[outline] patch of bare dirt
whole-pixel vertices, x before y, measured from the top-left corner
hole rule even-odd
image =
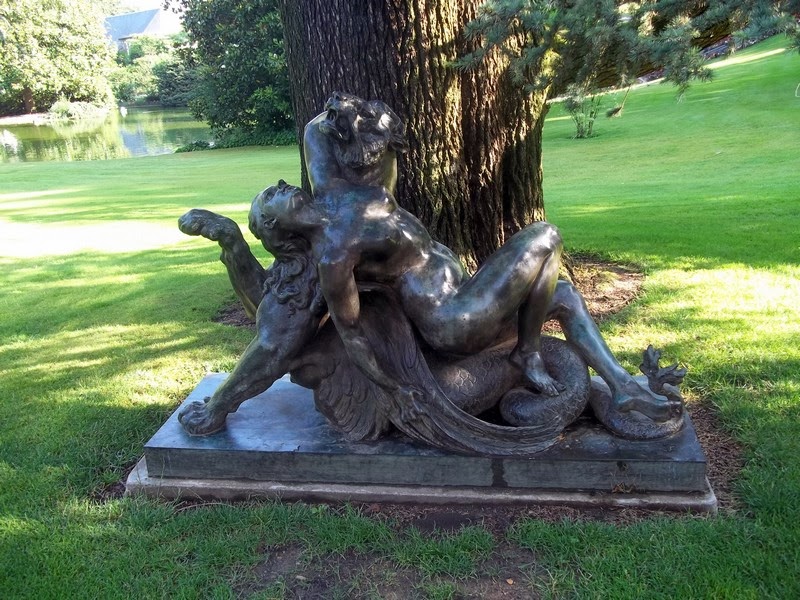
[[[399,566],[390,560],[372,553],[350,551],[340,554],[308,555],[298,545],[264,548],[264,560],[256,566],[248,583],[236,590],[238,597],[249,597],[253,595],[279,591],[283,598],[310,600],[377,598],[388,600],[403,600],[433,597],[449,597],[466,600],[527,600],[538,597],[533,586],[538,578],[544,579],[546,574],[540,573],[531,552],[502,541],[490,555],[480,562],[471,576],[460,578],[444,575],[426,575],[418,569]],[[449,591],[448,595],[434,593],[437,589]]]
[[[467,526],[481,526],[497,536],[502,536],[517,522],[524,519],[534,519],[552,522],[559,522],[563,520],[578,521],[598,521],[619,524],[631,523],[660,514],[668,514],[651,510],[620,508],[576,508],[564,506],[492,505],[452,505],[445,507],[436,505],[375,503],[359,506],[364,514],[390,523],[398,529],[413,527],[423,532],[453,532]]]
[[[735,512],[740,507],[739,500],[734,492],[734,482],[744,465],[743,448],[733,437],[721,428],[716,410],[707,402],[693,402],[686,405],[692,420],[700,443],[706,455],[707,463],[707,475],[718,501],[718,510],[725,515]]]
[[[596,321],[600,321],[620,311],[638,297],[645,276],[639,271],[629,266],[602,261],[586,256],[576,256],[572,259],[573,281],[574,285],[578,288],[586,301],[590,312]]]
[[[589,256],[579,255],[570,255],[568,274],[576,288],[580,291],[585,300],[590,313],[596,322],[600,322],[619,312],[639,296],[644,279],[644,275],[632,267],[600,260]],[[547,332],[560,331],[558,324],[550,321],[545,327]]]
[[[260,593],[279,592],[282,598],[304,600],[327,600],[333,598],[369,598],[373,597],[402,600],[413,597],[410,593],[419,583],[420,577],[409,570],[399,568],[385,559],[372,554],[350,551],[340,554],[310,555],[297,545],[263,548],[264,560],[252,571],[253,579],[236,591],[238,597],[246,598]]]
[[[212,319],[215,322],[237,327],[243,327],[251,329],[255,329],[255,322],[246,313],[242,304],[238,300],[221,308]]]

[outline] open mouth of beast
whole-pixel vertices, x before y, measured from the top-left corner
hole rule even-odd
[[[349,141],[352,131],[351,122],[347,115],[341,114],[339,110],[329,104],[327,107],[327,115],[320,123],[320,129],[325,133],[333,136],[337,139],[345,142]]]

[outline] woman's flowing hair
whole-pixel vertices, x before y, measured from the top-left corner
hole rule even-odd
[[[272,294],[276,301],[281,304],[288,304],[291,314],[298,310],[310,309],[316,313],[323,301],[318,279],[317,269],[311,260],[310,243],[304,238],[298,235],[290,235],[279,241],[270,239],[270,243],[265,245],[275,258],[273,263],[266,272],[263,289],[264,294]]]
[[[263,295],[271,294],[279,304],[288,304],[290,315],[299,310],[309,309],[316,313],[321,311],[324,301],[319,284],[317,270],[311,259],[311,244],[307,239],[295,232],[282,230],[276,235],[261,235],[267,232],[276,230],[276,219],[266,220],[263,214],[257,207],[257,202],[270,199],[285,182],[281,181],[279,186],[271,186],[260,193],[255,199],[248,218],[250,231],[261,240],[264,246],[275,257],[272,265],[267,269],[262,290]]]

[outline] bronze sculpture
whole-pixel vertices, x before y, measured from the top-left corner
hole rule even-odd
[[[470,278],[451,251],[431,239],[423,225],[395,202],[393,194],[397,176],[396,153],[406,150],[402,122],[385,104],[336,93],[304,132],[304,155],[314,197],[283,182],[260,193],[251,204],[249,227],[276,260],[266,271],[254,258],[234,221],[207,211],[193,210],[180,218],[181,231],[218,241],[233,286],[249,314],[256,317],[257,333],[226,382],[205,403],[190,404],[179,416],[186,431],[197,436],[212,433],[224,425],[226,415],[289,371],[294,381],[314,389],[317,408],[351,440],[375,439],[395,427],[414,439],[451,451],[492,455],[530,454],[545,448],[591,404],[596,416],[616,434],[637,439],[665,436],[681,428],[684,405],[676,386],[685,372],[673,368],[659,369],[655,351],[646,354],[647,385],[635,379],[617,363],[591,318],[579,293],[569,282],[557,280],[562,241],[556,229],[547,223],[534,223],[516,234]],[[561,322],[567,341],[541,337],[542,324],[551,317]],[[496,406],[505,424],[488,423],[475,416]],[[596,370],[603,382],[590,383],[587,365]]]

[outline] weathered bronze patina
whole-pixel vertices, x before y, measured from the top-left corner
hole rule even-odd
[[[190,404],[179,416],[184,429],[192,435],[211,434],[225,425],[226,416],[244,401],[259,394],[288,371],[296,382],[314,390],[317,409],[351,440],[375,439],[395,428],[418,441],[451,451],[501,456],[530,454],[548,447],[590,404],[596,417],[617,435],[634,439],[661,437],[676,432],[683,423],[683,402],[677,387],[685,372],[673,368],[659,369],[657,351],[648,350],[642,369],[648,380],[636,379],[619,365],[601,336],[578,290],[557,276],[563,240],[550,223],[533,223],[516,234],[471,277],[450,250],[432,239],[419,219],[399,206],[393,196],[397,175],[397,153],[406,150],[402,121],[385,103],[334,93],[322,113],[305,127],[304,154],[313,195],[282,181],[254,198],[249,217],[249,228],[276,260],[265,270],[250,251],[235,221],[198,208],[180,218],[181,231],[218,241],[234,289],[257,324],[257,333],[227,380],[206,401]],[[556,318],[565,332],[566,341],[541,336],[542,324]],[[476,416],[496,407],[494,423]],[[602,381],[590,382],[588,367],[595,369]]]

